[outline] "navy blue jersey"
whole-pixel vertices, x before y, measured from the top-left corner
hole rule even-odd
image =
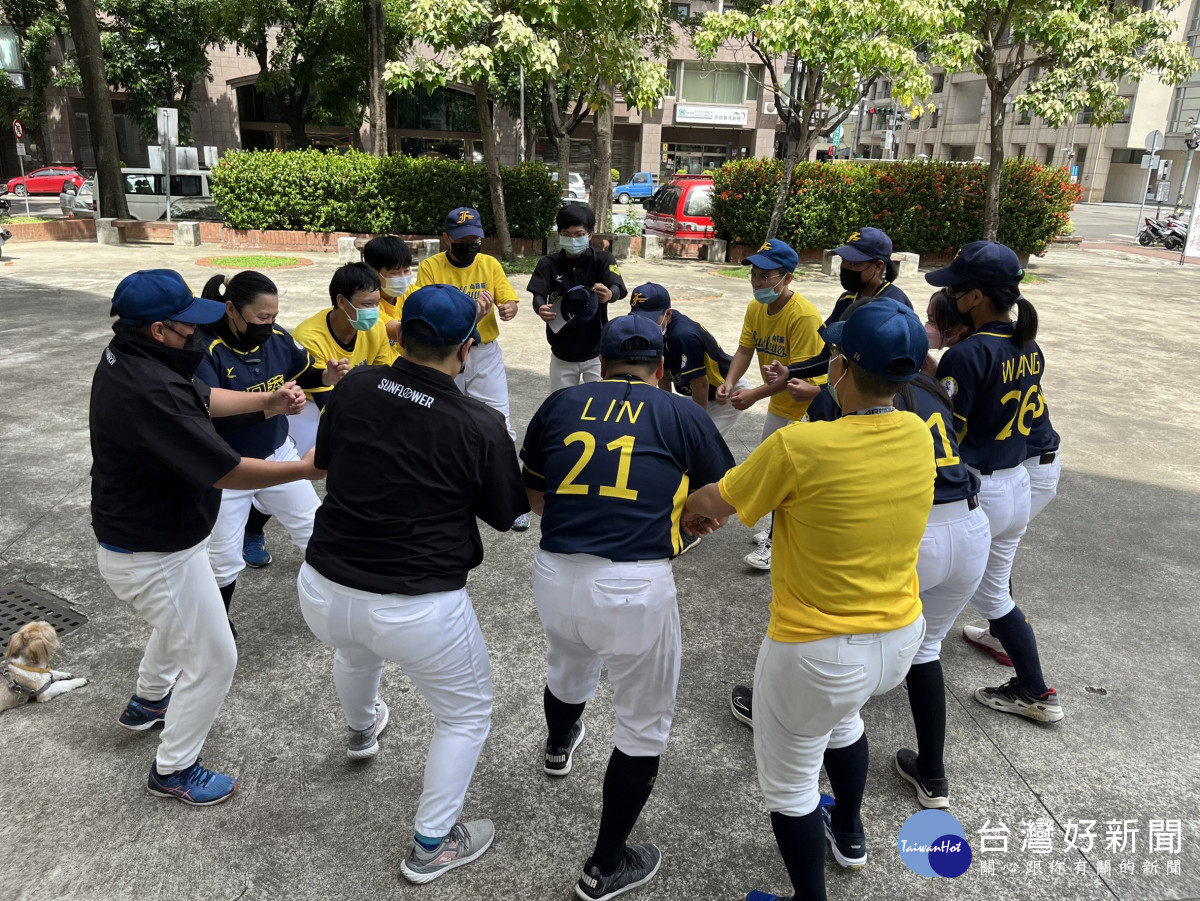
[[[809,422],[834,421],[842,415],[841,409],[828,390],[827,386],[823,385],[817,396],[811,401],[801,422]]]
[[[1031,456],[1029,439],[1038,419],[1048,415],[1040,384],[1044,363],[1042,352],[1034,341],[1019,349],[1011,339],[1014,323],[994,322],[986,325],[947,351],[938,365],[937,377],[951,396],[960,451],[965,463],[984,474],[1015,467]]]
[[[681,550],[679,523],[687,492],[720,479],[735,461],[709,416],[696,404],[629,376],[618,377],[562,389],[549,396],[531,420],[520,455],[526,487],[546,493],[540,547],[549,552],[590,554],[621,562],[670,558]]]
[[[835,307],[825,322],[826,326],[841,320],[852,303],[861,297],[859,293],[844,292],[835,302]],[[894,299],[911,309],[912,305],[906,294],[892,282],[885,282],[878,293],[870,299],[890,298]]]
[[[197,376],[210,386],[236,391],[273,392],[289,381],[296,379],[313,364],[309,353],[298,344],[283,327],[275,325],[270,339],[251,351],[241,351],[233,347],[211,327],[199,329],[204,357],[197,370]],[[236,416],[213,419],[217,431],[226,442],[242,456],[266,459],[285,442],[288,432],[287,416],[264,417],[261,412]]]
[[[1044,454],[1058,451],[1060,446],[1060,437],[1051,424],[1047,406],[1039,384],[1039,392],[1042,398],[1043,414],[1035,417],[1027,441],[1027,452],[1029,457],[1039,457]]]
[[[714,401],[717,387],[724,383],[732,357],[723,350],[714,338],[704,327],[677,311],[673,311],[664,340],[664,373],[672,382],[678,393],[688,396],[692,393],[691,382],[700,377],[707,377],[709,384],[709,399]]]

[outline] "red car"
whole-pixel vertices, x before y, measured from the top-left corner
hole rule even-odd
[[[19,176],[9,180],[6,185],[15,196],[22,197],[28,194],[51,194],[56,195],[62,192],[64,184],[70,183],[78,187],[88,178],[74,166],[65,166],[53,165],[33,170],[23,177]]]
[[[673,237],[711,238],[716,236],[711,214],[712,204],[713,180],[710,176],[696,175],[676,175],[645,204],[644,234],[651,235]]]

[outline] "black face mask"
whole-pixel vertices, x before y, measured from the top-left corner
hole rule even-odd
[[[260,346],[273,336],[274,324],[270,323],[250,323],[238,311],[238,318],[242,319],[243,331],[239,334],[231,328],[230,332],[234,339],[239,350],[249,350]]]
[[[481,244],[477,243],[459,242],[451,242],[451,252],[455,261],[462,263],[471,263],[481,250]]]
[[[861,292],[866,284],[863,277],[865,273],[858,271],[848,269],[843,266],[840,269],[840,283],[845,291],[856,294]]]

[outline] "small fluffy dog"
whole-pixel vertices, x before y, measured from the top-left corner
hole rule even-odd
[[[48,702],[57,696],[88,684],[88,679],[72,677],[69,673],[51,669],[49,665],[52,654],[60,646],[54,627],[43,621],[28,623],[12,636],[7,647],[5,663],[0,671],[4,684],[0,684],[0,712],[29,701]]]

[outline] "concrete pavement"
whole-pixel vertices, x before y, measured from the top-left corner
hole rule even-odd
[[[382,688],[393,714],[378,757],[365,765],[348,764],[329,651],[313,640],[297,609],[294,578],[301,557],[274,523],[267,529],[274,564],[243,576],[235,603],[240,659],[235,682],[205,749],[204,763],[243,778],[235,799],[214,809],[195,809],[147,795],[144,786],[157,735],[126,733],[115,724],[132,686],[148,628],[110,594],[97,572],[88,512],[87,398],[92,373],[109,335],[109,300],[116,282],[134,268],[179,268],[197,291],[211,271],[194,263],[220,249],[71,244],[8,244],[0,276],[0,582],[24,582],[57,595],[91,618],[64,641],[59,665],[93,683],[48,704],[21,708],[0,718],[0,898],[6,901],[152,899],[567,899],[593,841],[612,725],[611,696],[605,686],[585,714],[590,731],[569,778],[552,782],[540,772],[545,646],[528,583],[539,528],[522,535],[483,532],[488,556],[468,584],[492,654],[496,692],[494,724],[463,812],[496,820],[497,842],[481,860],[421,888],[404,883],[397,866],[408,845],[431,723],[428,710],[397,667],[388,667]],[[872,761],[864,813],[871,862],[853,874],[827,865],[829,898],[1183,899],[1200,897],[1200,719],[1194,639],[1200,567],[1200,380],[1195,271],[1114,251],[1058,250],[1031,264],[1027,293],[1038,308],[1048,368],[1044,383],[1066,460],[1060,495],[1029,529],[1013,574],[1018,601],[1034,621],[1048,679],[1061,693],[1067,719],[1049,728],[987,710],[970,698],[973,689],[1011,675],[952,635],[943,652],[948,695],[947,763],[952,804],[976,856],[969,873],[953,881],[918,877],[903,866],[895,847],[900,825],[917,809],[911,790],[891,770],[891,754],[914,740],[904,689],[870,703],[865,711]],[[656,881],[628,896],[649,899],[741,899],[751,887],[783,892],[788,886],[756,782],[751,733],[727,711],[728,688],[750,677],[767,618],[768,578],[741,565],[751,530],[734,523],[675,563],[685,639],[677,719],[657,787],[632,838],[659,842],[665,861]],[[749,290],[700,263],[631,261],[624,267],[627,285],[659,281],[729,349],[735,346]],[[547,350],[540,321],[525,306],[502,330],[516,426],[520,434],[546,392]],[[305,268],[270,273],[282,288],[282,323],[291,326],[326,304],[332,254]],[[809,268],[798,287],[824,313],[838,293],[836,282]],[[729,443],[740,460],[758,443],[762,410],[745,413]],[[1090,850],[1064,849],[1064,838],[1084,821],[1095,821]],[[920,280],[901,284],[921,307],[929,292]]]

